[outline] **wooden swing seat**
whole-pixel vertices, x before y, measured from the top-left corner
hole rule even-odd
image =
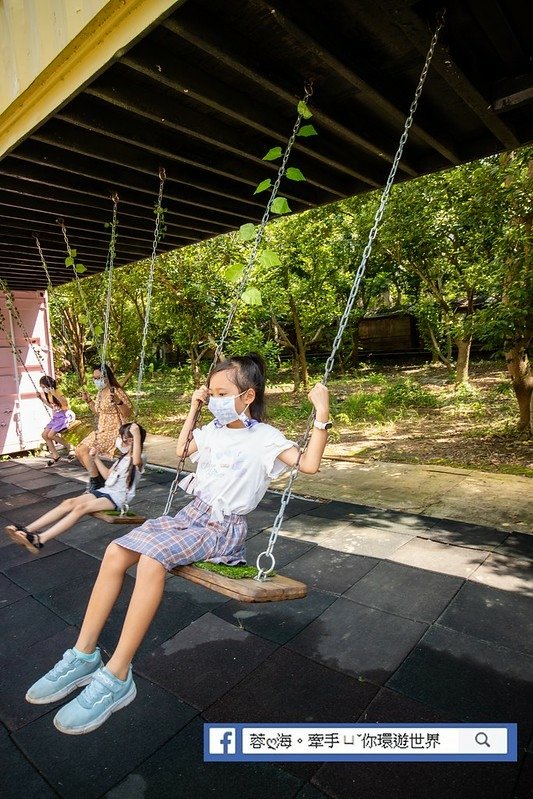
[[[250,578],[234,579],[198,567],[194,565],[176,566],[171,573],[198,584],[236,600],[249,603],[282,601],[303,598],[308,594],[306,585],[293,579],[277,574],[263,582]]]
[[[109,524],[125,524],[136,525],[144,523],[146,521],[145,517],[135,514],[129,514],[127,513],[122,516],[115,511],[99,511],[89,514]]]

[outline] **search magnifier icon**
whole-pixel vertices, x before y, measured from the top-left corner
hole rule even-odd
[[[475,742],[480,745],[484,745],[490,748],[490,743],[489,743],[487,734],[484,732],[478,732],[475,736]]]

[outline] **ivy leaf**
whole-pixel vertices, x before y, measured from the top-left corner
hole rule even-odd
[[[244,291],[241,298],[243,302],[249,305],[262,305],[261,292],[256,288],[251,287]]]
[[[75,249],[70,249],[69,254],[72,258],[75,258],[77,255],[77,250]]]
[[[302,100],[298,102],[297,108],[298,114],[302,116],[304,119],[308,119],[312,117],[312,113],[306,103]]]
[[[244,265],[239,263],[235,263],[229,265],[224,272],[224,277],[230,282],[237,282],[241,279],[244,269]]]
[[[103,328],[101,325],[95,325],[94,330],[95,336],[99,337],[100,336],[104,333]]]
[[[255,237],[256,233],[255,226],[253,223],[246,223],[241,226],[239,230],[239,234],[241,241],[245,242],[251,240]]]
[[[65,259],[65,266],[69,267],[74,265],[74,259],[70,256],[66,258]]]
[[[278,147],[271,148],[263,158],[262,160],[270,161],[278,158],[282,156],[282,150],[280,146],[276,146]]]
[[[290,213],[291,211],[286,198],[282,197],[278,197],[274,199],[271,207],[271,211],[276,214],[283,214]]]
[[[318,134],[316,130],[313,125],[306,125],[301,127],[296,136],[303,137],[308,137],[313,136]]]
[[[271,250],[264,249],[259,255],[258,258],[259,263],[266,267],[280,266],[281,262],[277,253]]]
[[[291,180],[296,181],[305,181],[306,179],[302,172],[297,168],[293,167],[289,167],[286,171],[286,177]]]
[[[83,264],[79,263],[75,265],[75,270],[77,274],[82,274],[87,271],[87,269]]]
[[[266,190],[271,187],[272,183],[271,179],[269,178],[268,178],[259,183],[255,191],[254,190],[254,195],[262,192]]]

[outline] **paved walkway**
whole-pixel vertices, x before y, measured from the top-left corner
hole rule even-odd
[[[319,474],[311,476],[299,475],[294,489],[298,494],[358,503],[386,509],[407,511],[439,518],[446,518],[509,530],[533,532],[533,482],[531,478],[447,467],[378,462],[358,463],[346,457],[342,446],[332,446],[327,449]],[[176,466],[176,439],[165,436],[148,435],[145,448],[150,462],[172,468]],[[286,482],[284,477],[272,485],[281,489]],[[188,462],[188,469],[195,468]]]
[[[241,604],[173,576],[169,576],[162,605],[133,664],[139,697],[90,736],[63,736],[54,729],[52,719],[58,705],[34,706],[24,702],[25,691],[74,641],[105,546],[125,529],[89,518],[34,557],[4,537],[0,539],[0,786],[2,799],[63,797],[67,799],[174,799],[180,797],[242,799],[404,799],[420,796],[435,799],[532,799],[533,774],[533,537],[519,532],[335,500],[324,501],[293,498],[276,549],[278,568],[285,574],[305,580],[310,591],[304,600],[255,606]],[[215,764],[202,762],[203,722],[249,722],[382,723],[517,722],[519,731],[518,763],[279,763]],[[0,529],[9,522],[24,524],[65,497],[79,493],[83,472],[71,464],[44,470],[42,459],[0,462]],[[250,560],[264,548],[280,499],[270,491],[249,519],[248,555]],[[162,513],[172,474],[155,469],[142,480],[135,504],[149,516]],[[123,593],[102,634],[100,644],[107,655],[114,647],[134,580],[127,575]],[[176,508],[186,500],[177,496]]]

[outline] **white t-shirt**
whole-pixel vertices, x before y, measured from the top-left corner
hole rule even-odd
[[[101,491],[110,496],[118,508],[122,508],[125,504],[129,504],[134,497],[141,474],[144,470],[144,460],[141,468],[135,468],[133,481],[131,486],[127,488],[128,473],[131,462],[131,456],[125,455],[111,466],[109,474]]]
[[[190,459],[198,464],[196,474],[182,481],[184,489],[201,499],[212,507],[214,517],[220,520],[224,516],[232,513],[244,515],[255,509],[265,493],[271,480],[284,472],[288,467],[277,458],[279,454],[295,445],[277,429],[265,423],[258,423],[249,428],[217,427],[214,420],[208,424],[194,430],[194,437],[198,450],[190,455]]]

